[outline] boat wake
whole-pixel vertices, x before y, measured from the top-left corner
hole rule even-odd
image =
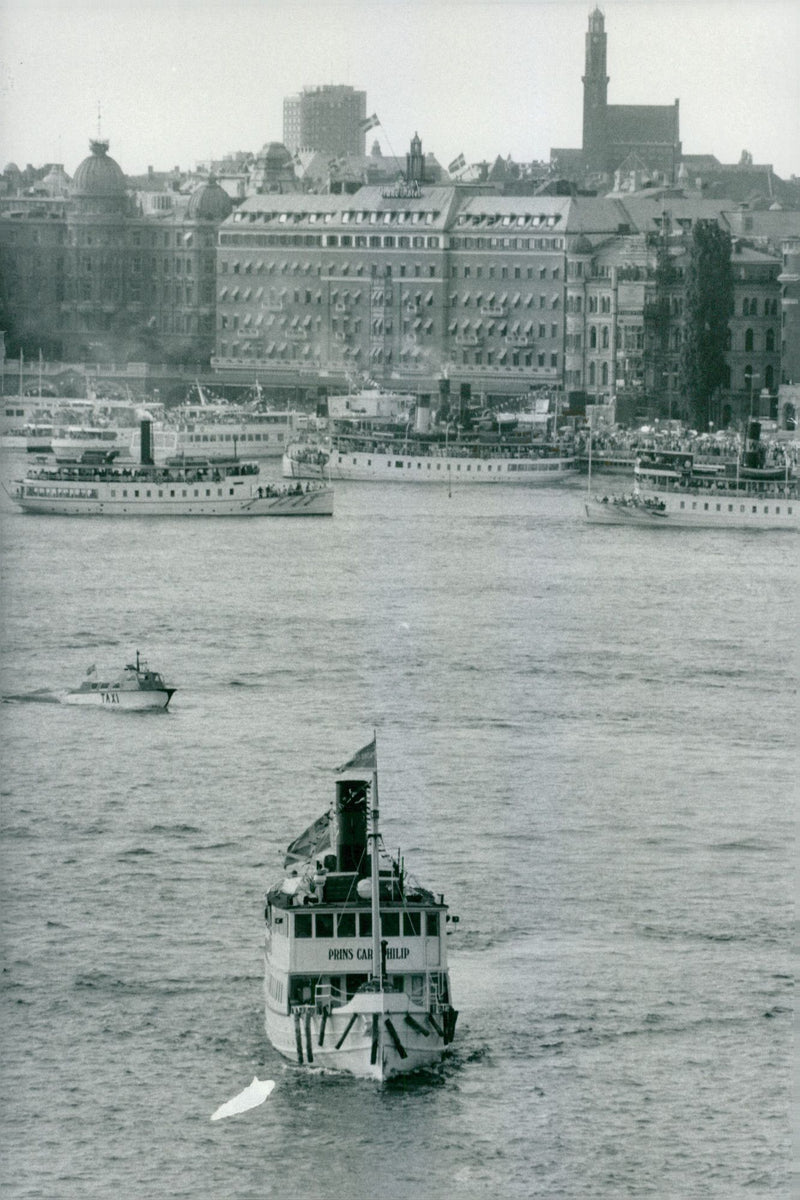
[[[62,702],[59,696],[48,689],[39,689],[33,693],[11,694],[6,694],[2,696],[2,703],[50,703],[57,704]]]

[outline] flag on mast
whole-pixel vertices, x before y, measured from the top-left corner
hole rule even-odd
[[[448,172],[452,174],[462,169],[466,166],[465,154],[461,153],[448,165]]]
[[[377,114],[373,113],[372,115],[360,121],[360,129],[365,132],[374,127],[379,125],[380,121]]]
[[[337,769],[337,774],[341,774],[347,771],[364,769],[373,771],[377,769],[376,752],[376,740],[374,736],[370,743],[363,747],[349,760]]]

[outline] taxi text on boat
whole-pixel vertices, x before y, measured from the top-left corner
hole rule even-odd
[[[447,907],[442,896],[433,894],[410,879],[401,860],[383,855],[379,827],[376,743],[374,738],[337,772],[334,806],[289,846],[285,860],[286,878],[268,892],[265,913],[265,1028],[270,1041],[282,1055],[300,1065],[330,1068],[381,1081],[438,1062],[454,1037],[457,1014],[451,1002],[446,950]]]
[[[120,710],[166,709],[176,689],[166,685],[160,673],[152,671],[137,651],[135,664],[126,665],[123,672],[105,681],[98,675],[96,666],[92,665],[78,688],[66,692],[62,697],[62,703],[75,705],[103,707]]]

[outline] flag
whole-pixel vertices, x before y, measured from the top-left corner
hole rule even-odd
[[[465,167],[466,161],[463,153],[460,153],[459,156],[450,163],[448,167],[448,172],[453,173],[458,171]]]
[[[319,854],[324,850],[331,847],[330,830],[330,814],[326,812],[311,825],[287,847],[284,863],[285,868],[295,863],[308,861]]]
[[[376,757],[376,742],[374,736],[372,741],[368,744],[360,749],[353,757],[337,769],[337,774],[341,774],[347,771],[365,769],[375,771],[377,766]]]
[[[89,676],[96,674],[96,666],[97,665],[93,664],[87,668],[86,675]]]
[[[380,121],[377,115],[374,112],[372,115],[360,121],[360,129],[365,132],[374,127],[379,125]]]

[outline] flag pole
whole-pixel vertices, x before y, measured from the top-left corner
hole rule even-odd
[[[383,990],[384,984],[381,945],[380,898],[379,885],[379,810],[377,760],[377,743],[375,730],[373,740],[374,749],[371,796],[371,815],[369,836],[371,857],[371,904],[372,926],[372,978],[378,982],[379,989]]]

